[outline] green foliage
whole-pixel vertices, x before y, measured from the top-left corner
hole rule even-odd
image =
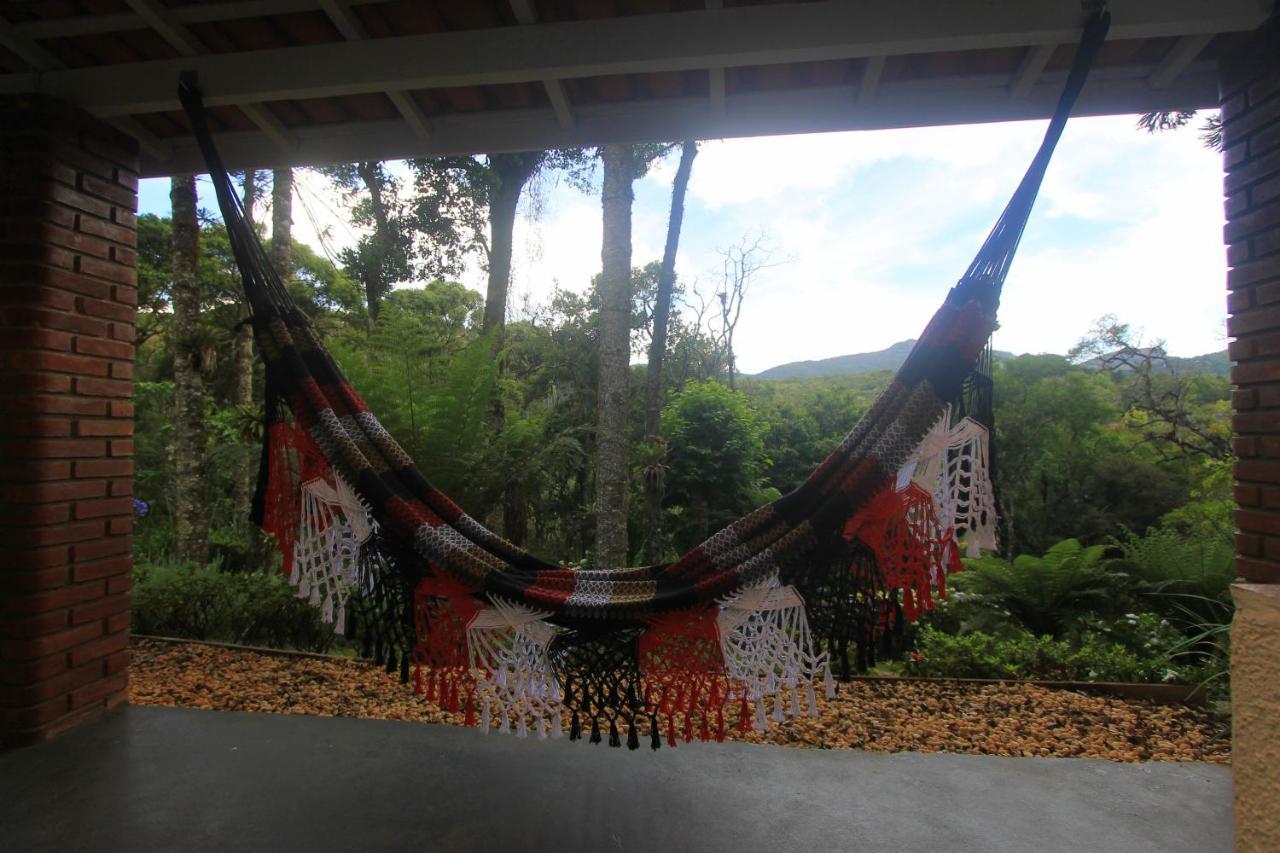
[[[1083,547],[1077,540],[1070,539],[1056,544],[1041,557],[1021,555],[1011,562],[992,555],[965,561],[966,570],[955,578],[955,588],[967,596],[975,596],[980,604],[993,611],[1004,613],[1034,634],[1062,638],[1074,629],[1086,614],[1098,612],[1106,613],[1114,610],[1118,588],[1116,573],[1109,570],[1104,561],[1104,546]]]
[[[317,609],[299,597],[282,574],[266,571],[232,573],[209,567],[196,568],[162,564],[141,563],[135,569],[132,608],[132,629],[135,633],[324,652],[332,647],[336,638],[332,625],[321,623]]]
[[[668,446],[667,496],[669,501],[689,510],[676,515],[672,528],[677,545],[684,550],[750,508],[761,496],[761,477],[768,463],[764,450],[761,426],[745,395],[714,381],[691,384],[672,398],[662,415],[662,431]]]
[[[1096,633],[1086,633],[1076,643],[1022,631],[1009,636],[997,636],[981,632],[953,635],[925,626],[918,634],[915,651],[904,665],[908,675],[927,677],[1025,679],[1140,683],[1159,682],[1179,677],[1163,656],[1141,656],[1120,643],[1110,641]]]

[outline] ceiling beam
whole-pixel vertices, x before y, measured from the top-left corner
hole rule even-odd
[[[127,0],[128,5],[171,46],[185,57],[193,58],[206,54],[205,46],[171,11],[156,0]],[[236,105],[265,135],[280,147],[287,150],[296,147],[296,141],[289,130],[282,124],[270,110],[260,103],[242,103]]]
[[[1055,0],[1031,4],[1020,0],[986,0],[979,9],[945,0],[900,0],[894,4],[826,3],[741,7],[389,38],[30,74],[0,75],[0,94],[40,91],[69,100],[99,115],[112,116],[178,109],[176,82],[183,71],[198,71],[209,105],[470,85],[498,84],[653,71],[665,71],[1074,42],[1080,34],[1081,16],[1078,0]],[[1113,0],[1112,38],[1208,34],[1257,28],[1268,16],[1264,0]]]
[[[708,88],[711,111],[714,116],[722,116],[726,108],[726,74],[723,66],[713,66],[708,69]],[[706,0],[706,8],[714,13],[723,9],[723,0]]]
[[[200,2],[168,9],[173,19],[185,25],[306,12],[321,8],[321,0],[226,0],[222,2]],[[39,39],[70,37],[137,30],[148,27],[147,19],[136,13],[115,13],[111,14],[43,19],[14,25],[28,38]],[[349,0],[354,5],[386,1],[382,0]]]
[[[1046,118],[1052,114],[1065,79],[1065,72],[1048,72],[1020,99],[1009,98],[1008,74],[955,79],[940,85],[935,81],[882,82],[875,102],[854,111],[848,108],[849,91],[842,87],[730,95],[724,116],[710,114],[704,96],[620,104],[578,105],[575,128],[564,129],[545,108],[437,117],[430,137],[423,140],[398,120],[298,128],[298,148],[285,152],[260,133],[223,133],[217,143],[229,169],[325,164],[451,154],[516,151],[537,148],[587,147],[614,142],[728,138],[779,134],[944,125]],[[1214,62],[1194,63],[1171,87],[1154,91],[1146,84],[1151,68],[1097,69],[1077,104],[1076,115],[1099,115],[1202,108],[1217,104],[1218,76]],[[183,140],[171,160],[144,163],[148,176],[202,168],[199,152],[191,141]]]
[[[168,8],[152,0],[127,0],[128,5],[145,21],[147,26],[159,33],[163,39],[184,56],[191,57],[205,53],[205,47]]]
[[[7,19],[0,17],[0,44],[26,62],[37,72],[46,72],[64,68],[64,64],[59,59],[15,29]],[[167,144],[160,140],[135,120],[125,116],[105,120],[117,129],[136,140],[142,152],[153,159],[165,159],[169,152]]]
[[[1013,78],[1009,88],[1011,96],[1015,98],[1025,98],[1040,77],[1056,49],[1056,45],[1047,44],[1033,46],[1029,48]]]
[[[857,89],[857,102],[861,105],[869,104],[875,97],[883,72],[886,62],[886,57],[882,55],[868,57]]]
[[[353,11],[351,0],[319,0],[323,10],[344,38],[350,41],[361,41],[368,37],[367,29]],[[390,90],[385,93],[397,110],[418,136],[424,139],[430,135],[431,122],[412,96],[403,91]]]
[[[573,127],[575,121],[567,93],[561,79],[548,78],[541,81],[549,101],[561,126],[567,128]],[[509,4],[516,19],[523,26],[537,24],[537,15],[531,0],[509,0]]]
[[[1214,36],[1210,34],[1196,34],[1183,37],[1177,40],[1160,63],[1152,73],[1148,81],[1152,89],[1161,89],[1169,87],[1203,51]]]

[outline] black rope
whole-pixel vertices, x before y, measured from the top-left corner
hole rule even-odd
[[[1108,31],[1111,20],[1110,13],[1104,10],[1093,15],[1086,26],[1064,88],[1038,151],[1013,195],[953,293],[952,298],[958,303],[978,298],[985,302],[991,314],[996,310],[1001,289],[1009,270],[1054,151]]]

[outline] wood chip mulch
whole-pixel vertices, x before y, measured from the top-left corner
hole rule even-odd
[[[1202,709],[1091,695],[1027,684],[991,685],[880,681],[840,685],[835,700],[818,699],[820,715],[773,724],[769,732],[740,732],[731,724],[728,739],[807,748],[852,748],[883,751],[947,752],[1012,756],[1090,757],[1121,761],[1159,760],[1229,762],[1231,748],[1221,725]],[[272,654],[192,643],[138,639],[134,641],[129,686],[130,701],[134,704],[423,722],[462,725],[464,716],[439,709],[378,667],[357,661]]]

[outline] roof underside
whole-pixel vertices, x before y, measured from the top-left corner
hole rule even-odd
[[[649,141],[948,124],[1047,117],[1053,108],[1086,13],[1080,0],[923,0],[807,2],[803,0],[168,0],[12,0],[0,8],[0,94],[43,93],[70,100],[140,139],[147,176],[200,170],[202,165],[175,95],[180,73],[196,71],[227,166],[242,168]],[[1231,48],[1233,34],[1254,29],[1265,20],[1270,0],[1111,0],[1113,30],[1076,112],[1102,114],[1210,107],[1217,103],[1216,55]]]

